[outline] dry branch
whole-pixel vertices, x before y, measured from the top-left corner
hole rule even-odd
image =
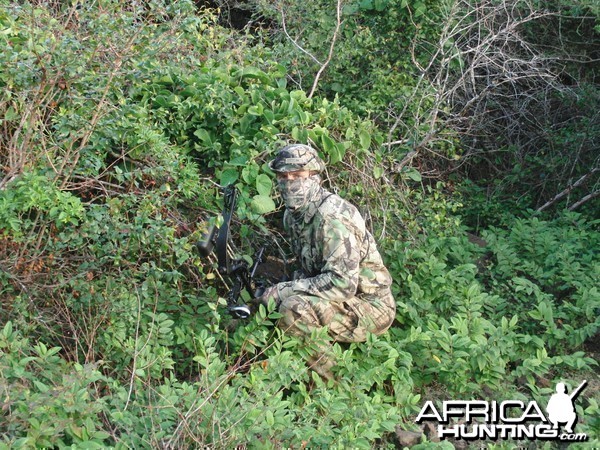
[[[581,199],[572,205],[568,208],[570,211],[574,211],[587,202],[599,196],[600,196],[600,190],[597,190],[585,196]]]
[[[599,168],[594,168],[592,171],[584,175],[580,178],[574,183],[562,191],[553,198],[537,209],[537,212],[540,212],[546,209],[562,199],[570,193],[574,189],[582,185],[589,177],[593,175],[600,170]],[[572,209],[571,210],[576,208],[585,202],[580,201],[575,204],[568,209]],[[590,198],[584,201],[590,200]]]
[[[342,23],[342,8],[343,0],[337,0],[336,9],[336,23],[326,59],[322,62],[311,53],[300,45],[297,40],[290,35],[288,31],[285,13],[282,6],[278,7],[281,18],[283,31],[286,37],[296,48],[307,56],[320,66],[320,67],[315,76],[308,98],[312,98],[316,91],[320,78],[332,59],[334,52],[335,45],[337,41]]]
[[[529,185],[543,196],[546,190],[568,185],[571,179],[581,176],[583,164],[595,167],[590,161],[596,144],[593,128],[599,126],[597,113],[581,113],[579,87],[572,78],[565,82],[565,65],[574,63],[589,64],[592,59],[589,55],[568,54],[562,43],[539,45],[543,40],[529,34],[534,23],[538,30],[556,21],[565,20],[593,23],[593,17],[564,17],[527,0],[454,0],[448,4],[444,22],[436,41],[428,42],[415,38],[411,47],[413,63],[420,73],[413,86],[412,93],[401,99],[402,107],[389,112],[393,122],[388,132],[386,148],[407,138],[418,155],[410,164],[418,164],[421,171],[434,168],[439,173],[450,172],[466,165],[482,174],[501,176],[513,170],[517,163],[527,170],[531,161],[555,161],[549,176],[528,180]],[[460,160],[449,160],[437,150],[448,131],[459,140],[463,153]],[[582,135],[575,147],[567,148],[560,142],[561,137],[576,130],[584,114],[590,119],[589,134]],[[544,208],[568,194],[571,185],[560,198],[548,201]],[[569,31],[555,30],[561,38]],[[430,55],[426,62],[419,58],[425,54]],[[593,193],[583,201],[597,197]]]
[[[336,25],[332,39],[330,45],[329,52],[327,58],[320,68],[316,75],[310,92],[307,98],[312,98],[316,90],[319,81],[322,74],[326,68],[329,64],[333,56],[334,49],[342,22],[341,17],[342,4],[342,0],[337,0],[336,17]]]

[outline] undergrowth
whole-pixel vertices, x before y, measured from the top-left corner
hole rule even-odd
[[[4,2],[0,2],[0,88],[2,179],[0,183],[0,448],[394,448],[397,429],[418,429],[413,420],[426,399],[546,399],[558,379],[573,384],[598,369],[585,347],[599,330],[599,224],[572,212],[547,221],[532,214],[482,231],[483,246],[472,245],[458,216],[463,207],[441,185],[425,188],[417,170],[395,170],[399,156],[383,147],[383,134],[334,99],[312,98],[288,85],[286,73],[265,47],[253,46],[219,26],[210,11],[198,12],[190,1],[133,3],[110,1],[72,5]],[[290,140],[312,143],[329,163],[325,183],[362,208],[392,275],[399,314],[388,334],[355,344],[332,343],[323,332],[313,335],[310,346],[278,331],[276,311],[261,308],[249,321],[233,321],[222,309],[227,289],[219,278],[214,257],[200,258],[193,247],[221,206],[218,185],[234,183],[240,192],[232,251],[248,256],[259,241],[278,241],[268,256],[279,259],[288,249],[278,227],[281,212],[266,163],[278,146]],[[335,355],[337,382],[324,382],[305,366],[308,355],[326,346]],[[598,426],[598,391],[578,403],[579,430],[592,436]],[[422,447],[448,447],[449,443],[422,442]]]

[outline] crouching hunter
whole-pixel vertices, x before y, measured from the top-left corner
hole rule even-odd
[[[315,329],[326,326],[332,339],[341,342],[360,342],[366,339],[367,333],[382,334],[389,328],[395,317],[395,302],[390,289],[392,281],[371,234],[366,228],[365,221],[355,206],[322,187],[320,174],[326,167],[313,147],[296,143],[282,148],[268,166],[277,174],[277,186],[285,204],[284,229],[289,234],[293,251],[299,266],[292,280],[279,283],[268,288],[257,301],[266,304],[272,297],[282,316],[278,326],[292,335],[307,336]],[[313,369],[325,378],[330,379],[332,375],[330,369],[335,363],[323,353],[310,362]]]

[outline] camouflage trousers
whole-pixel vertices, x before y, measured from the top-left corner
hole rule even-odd
[[[282,299],[279,310],[283,317],[279,320],[279,327],[292,335],[301,336],[311,335],[312,330],[323,327],[328,327],[329,334],[337,342],[361,342],[366,340],[367,333],[382,334],[390,327],[395,317],[395,301],[390,291],[387,289],[375,295],[360,294],[360,296],[337,301],[329,301],[317,297],[305,295],[296,295]]]

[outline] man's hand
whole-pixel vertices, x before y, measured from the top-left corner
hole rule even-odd
[[[262,295],[252,300],[252,304],[253,303],[257,305],[263,304],[265,307],[268,306],[269,299],[272,298],[275,300],[276,304],[279,304],[279,299],[277,287],[276,285],[266,288]]]

